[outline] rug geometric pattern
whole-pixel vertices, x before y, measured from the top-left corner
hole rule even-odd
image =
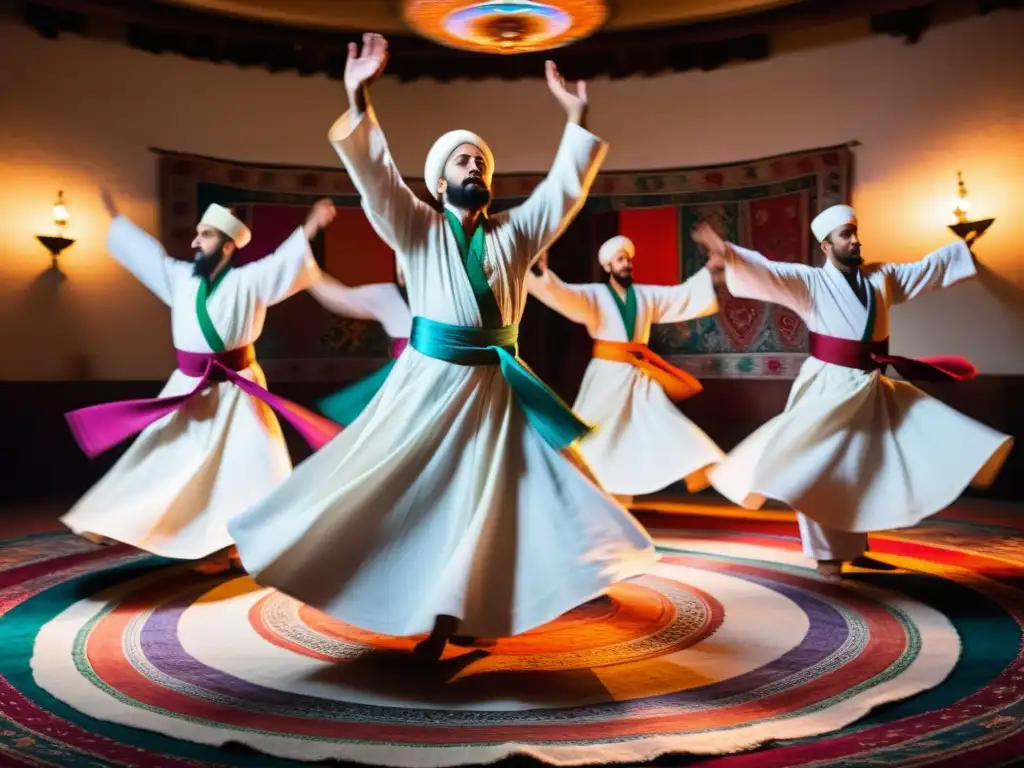
[[[668,752],[690,753],[700,765],[764,767],[798,765],[1000,765],[1019,755],[1024,744],[1024,661],[1022,657],[1021,530],[1000,520],[981,525],[940,518],[912,531],[872,537],[874,553],[902,570],[860,573],[841,587],[823,583],[800,555],[792,523],[661,516],[655,533],[663,558],[658,569],[533,632],[476,649],[455,648],[434,668],[415,663],[406,652],[412,640],[379,636],[348,627],[242,578],[210,579],[172,563],[117,547],[100,549],[68,535],[44,535],[0,545],[0,752],[31,765],[280,766],[329,757],[401,766],[449,766],[491,762],[508,755],[526,755],[555,764],[634,763]],[[722,755],[770,743],[769,750]],[[244,743],[257,752],[218,746]]]

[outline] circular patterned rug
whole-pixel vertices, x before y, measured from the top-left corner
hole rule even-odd
[[[702,755],[700,763],[765,766],[921,762],[925,753],[961,764],[968,751],[1003,760],[973,764],[996,765],[1021,752],[1023,679],[1018,655],[1021,642],[1018,533],[941,519],[912,532],[873,538],[875,553],[898,570],[859,572],[840,587],[822,582],[799,552],[792,523],[663,516],[656,523],[678,527],[655,532],[664,558],[655,573],[625,584],[533,633],[449,650],[437,666],[417,662],[408,652],[414,641],[358,631],[238,576],[211,580],[179,565],[118,548],[100,548],[66,535],[39,536],[0,546],[0,609],[3,613],[0,693],[5,750],[45,764],[181,766],[208,765],[274,766],[327,758],[397,766],[459,766],[525,755],[556,764],[635,763],[669,752]],[[716,757],[758,747],[770,743],[771,749]]]

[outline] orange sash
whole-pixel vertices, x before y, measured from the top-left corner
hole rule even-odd
[[[674,401],[681,401],[701,392],[703,388],[700,382],[689,373],[672,365],[655,353],[645,344],[634,342],[617,342],[602,340],[594,340],[593,358],[631,364],[662,386],[668,397]]]

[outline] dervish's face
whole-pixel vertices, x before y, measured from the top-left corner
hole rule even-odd
[[[468,210],[476,210],[484,207],[491,201],[491,191],[485,179],[488,172],[486,157],[480,148],[472,144],[462,144],[448,157],[442,177],[439,181],[437,193],[442,196],[443,200],[457,208]]]
[[[632,260],[624,249],[620,249],[614,256],[609,264],[605,266],[606,271],[610,272],[615,278],[620,285],[627,286],[631,284],[633,274],[632,265]]]
[[[208,225],[200,224],[197,228],[197,233],[192,243],[195,253],[193,259],[194,266],[193,271],[194,275],[201,277],[209,277],[224,260],[231,257],[235,249],[235,243],[222,232]]]
[[[861,254],[861,243],[858,236],[858,230],[856,220],[842,226],[833,231],[821,244],[822,249],[827,257],[834,260],[839,266],[854,267],[861,265],[863,261]]]
[[[222,254],[229,255],[233,252],[235,245],[223,232],[205,224],[199,224],[196,229],[197,233],[191,245],[194,250],[201,251],[203,255],[209,257]]]

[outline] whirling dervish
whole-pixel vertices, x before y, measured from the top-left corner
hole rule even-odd
[[[123,216],[106,190],[102,198],[112,221],[107,238],[108,251],[171,310],[171,329],[178,365],[157,398],[103,404],[68,413],[67,418],[76,439],[86,453],[93,457],[142,432],[112,469],[61,520],[74,531],[95,539],[119,541],[168,558],[199,559],[224,551],[223,555],[201,566],[214,571],[228,566],[229,520],[261,499],[291,473],[291,462],[274,410],[295,427],[315,450],[339,432],[332,422],[268,391],[253,348],[263,329],[267,308],[312,285],[320,276],[308,242],[335,217],[334,205],[327,199],[314,205],[306,221],[273,254],[236,268],[231,259],[252,238],[249,229],[225,207],[211,204],[197,226],[192,263],[170,257],[159,242]]]
[[[403,636],[431,633],[415,649],[426,658],[439,658],[454,633],[491,637],[522,633],[598,596],[612,584],[646,572],[658,559],[648,534],[586,472],[573,444],[589,430],[516,356],[518,325],[526,300],[525,276],[536,255],[550,245],[581,208],[607,147],[584,127],[588,102],[584,83],[572,93],[551,61],[546,64],[547,87],[569,118],[551,170],[522,205],[488,217],[494,157],[483,139],[463,129],[444,134],[428,152],[424,174],[434,205],[417,198],[400,176],[368,99],[368,85],[385,70],[388,43],[380,35],[366,34],[361,48],[351,43],[344,77],[350,108],[331,128],[328,136],[361,195],[365,213],[381,238],[395,251],[405,277],[413,319],[410,342],[376,396],[340,435],[298,467],[292,477],[230,525],[245,567],[260,584],[276,588],[342,621],[374,631]]]
[[[675,404],[702,391],[702,386],[691,374],[669,364],[648,346],[652,325],[701,318],[718,312],[718,302],[711,273],[705,268],[677,286],[638,285],[633,282],[632,262],[636,256],[634,242],[621,235],[604,242],[597,257],[608,276],[607,283],[565,284],[547,265],[546,253],[539,262],[541,275],[530,274],[526,280],[530,294],[569,319],[585,326],[594,340],[593,353],[573,408],[583,420],[599,427],[579,443],[581,453],[604,487],[628,504],[635,495],[654,493],[682,479],[691,493],[708,487],[707,471],[725,455],[705,433],[678,410]]]
[[[963,240],[943,247],[916,262],[864,264],[854,208],[839,204],[819,213],[810,226],[827,260],[822,268],[772,261],[757,253],[723,241],[707,223],[697,227],[692,237],[710,252],[709,263],[724,268],[726,284],[733,296],[781,304],[799,315],[810,331],[810,354],[794,383],[784,412],[762,426],[732,451],[711,473],[712,486],[732,501],[749,509],[759,508],[767,497],[782,501],[797,511],[804,553],[818,562],[819,571],[829,579],[840,579],[844,562],[860,560],[867,547],[867,532],[909,527],[950,505],[969,484],[980,488],[992,484],[1014,440],[960,413],[908,383],[884,376],[888,365],[906,378],[958,380],[975,376],[974,366],[960,358],[911,359],[889,354],[889,309],[926,293],[952,286],[977,275],[974,255]]]

